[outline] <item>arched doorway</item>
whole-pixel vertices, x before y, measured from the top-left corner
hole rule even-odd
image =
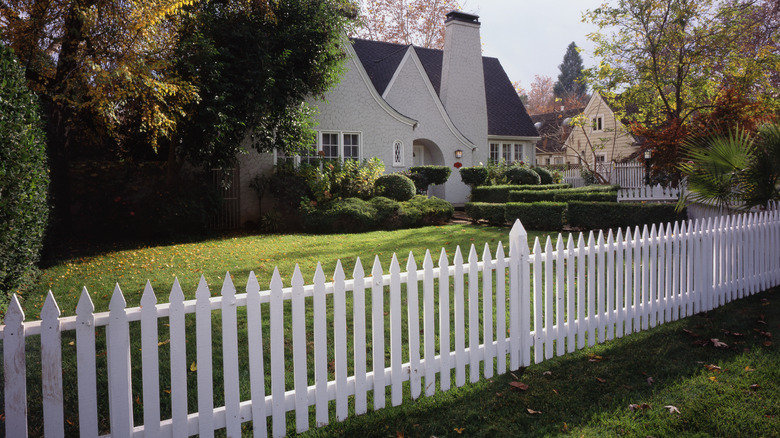
[[[413,142],[413,166],[434,165],[444,166],[445,163],[442,151],[436,143],[428,139],[415,139]],[[445,185],[437,185],[429,190],[428,194],[445,200]]]

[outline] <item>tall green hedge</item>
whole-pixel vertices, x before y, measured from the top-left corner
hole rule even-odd
[[[675,204],[651,204],[573,201],[568,203],[568,220],[570,225],[574,227],[588,229],[622,228],[672,222],[687,219],[687,210],[677,213]]]
[[[515,190],[544,190],[563,189],[571,187],[567,184],[552,184],[548,185],[509,185],[487,186],[476,187],[472,189],[470,202],[504,203],[509,201],[509,192]]]
[[[492,203],[470,202],[465,204],[465,212],[473,221],[481,220],[485,220],[494,225],[500,225],[506,223],[505,214],[505,203]]]
[[[561,230],[565,222],[565,216],[567,207],[567,203],[546,202],[524,203],[510,203],[505,204],[505,220],[511,224],[518,218],[525,228],[535,230]]]
[[[44,133],[36,96],[27,87],[23,72],[11,50],[0,45],[0,312],[4,311],[9,296],[24,282],[29,281],[39,257],[48,217],[47,195],[49,182]]]

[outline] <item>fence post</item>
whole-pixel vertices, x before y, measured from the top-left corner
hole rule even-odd
[[[110,322],[107,328],[106,342],[107,350],[109,394],[110,425],[111,435],[117,437],[128,437],[132,435],[133,421],[130,358],[129,324],[126,313],[126,302],[117,283],[109,305],[110,315]]]
[[[528,239],[527,233],[520,221],[516,220],[510,232],[510,316],[510,370],[517,370],[521,365],[525,366],[530,365],[530,269],[528,264],[529,260]]]
[[[24,313],[18,300],[17,295],[13,294],[3,321],[5,325],[3,343],[3,354],[5,386],[5,406],[6,437],[27,437],[27,402],[26,379],[25,341]]]
[[[62,371],[61,337],[60,326],[60,310],[51,291],[49,291],[41,312],[42,325],[41,342],[42,382],[43,407],[44,411],[44,435],[50,437],[64,437]]]

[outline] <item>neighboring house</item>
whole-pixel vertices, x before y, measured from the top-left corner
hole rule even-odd
[[[583,112],[584,115],[589,122],[584,126],[574,128],[566,140],[567,145],[565,159],[567,163],[574,164],[581,162],[583,156],[588,163],[600,163],[619,162],[637,156],[639,148],[637,140],[622,122],[616,118],[613,106],[611,101],[602,97],[599,93],[594,92]]]
[[[346,71],[339,84],[320,101],[311,101],[318,107],[317,150],[327,158],[360,160],[375,157],[382,159],[387,173],[404,170],[417,165],[443,165],[452,168],[452,175],[446,184],[434,187],[429,193],[458,205],[467,201],[471,189],[460,180],[457,169],[462,166],[472,166],[503,158],[534,163],[535,145],[540,137],[498,59],[481,56],[479,16],[458,12],[449,12],[445,24],[446,33],[444,50],[437,50],[382,42],[354,39],[345,48],[348,57]],[[251,179],[259,173],[271,172],[278,156],[251,152],[241,157],[239,168],[240,180],[240,223],[256,219],[259,213],[256,197],[248,186]]]
[[[536,143],[536,165],[542,166],[551,165],[559,165],[576,163],[578,161],[570,157],[568,162],[566,158],[566,141],[572,130],[571,126],[564,122],[585,111],[583,107],[568,109],[561,108],[561,110],[543,114],[532,115],[531,117],[542,138]]]

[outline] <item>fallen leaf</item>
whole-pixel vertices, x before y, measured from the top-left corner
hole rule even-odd
[[[589,355],[588,353],[589,361],[590,362],[598,362],[604,359],[602,358],[604,357],[596,355],[592,353],[590,353]]]
[[[165,345],[170,343],[170,339],[168,339],[164,341],[158,343],[158,347],[159,346]]]
[[[569,430],[567,423],[564,422],[563,425],[562,432],[568,432]]]
[[[515,373],[510,373],[512,377],[516,380],[519,380],[519,377],[514,374]]]
[[[142,404],[140,397],[141,396],[136,396],[135,402],[139,405],[143,405]]]
[[[700,335],[689,330],[685,329],[683,329],[684,332],[694,337],[700,337]]]
[[[464,428],[454,428],[453,430],[457,432],[458,434],[462,434],[462,432],[466,429]]]
[[[601,383],[606,383],[606,380],[602,378],[598,377],[595,379]]]
[[[557,395],[559,395],[559,393],[557,389],[553,389],[552,391]]]
[[[705,368],[710,371],[722,371],[722,370],[719,366],[715,365],[705,365]]]
[[[632,411],[641,410],[651,409],[650,405],[646,403],[642,403],[644,404],[630,404],[628,408]]]
[[[495,393],[497,397],[502,397],[503,395],[503,393],[499,392],[497,392]]]
[[[669,413],[675,413],[680,414],[680,412],[678,408],[672,405],[668,405],[663,407],[669,410]]]
[[[652,385],[654,382],[655,384],[655,382],[652,376],[646,379],[648,385]]]
[[[536,414],[540,414],[543,412],[539,411],[537,411],[529,408],[527,409],[528,413],[533,415]]]
[[[713,376],[710,376],[709,379],[714,382],[717,381],[717,377]]]
[[[75,344],[75,342],[73,341],[72,341],[67,344],[71,346]]]
[[[515,381],[513,381],[509,383],[509,385],[524,391],[528,389],[528,385],[524,383]]]
[[[403,432],[399,431],[396,431],[396,434],[397,438],[403,438],[404,436]]]
[[[167,392],[165,393],[170,394],[171,392],[171,390],[169,389],[165,389],[164,392]]]
[[[751,386],[750,384],[750,389],[756,391],[754,390],[758,390],[760,387],[760,385],[758,384],[752,384]]]
[[[748,366],[746,366],[744,370],[747,372],[751,372],[756,370],[754,369],[753,369]]]
[[[543,376],[551,376],[552,374],[552,372],[550,371],[545,371],[544,373],[543,371]]]
[[[768,347],[772,345],[772,342],[770,341],[766,341],[762,343],[764,344],[763,345]]]
[[[712,342],[714,347],[719,348],[728,348],[728,345],[722,342],[715,338],[711,338],[710,341]]]
[[[197,366],[196,362],[192,362],[192,364],[190,366],[190,371],[195,372],[197,370]]]

